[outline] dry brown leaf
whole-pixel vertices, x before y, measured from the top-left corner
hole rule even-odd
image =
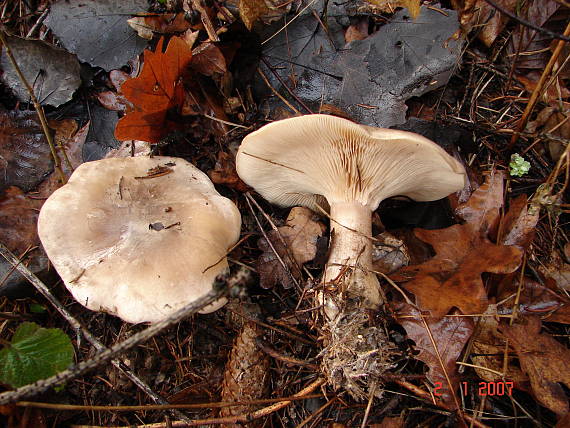
[[[305,207],[293,207],[290,212],[285,225],[277,229],[286,245],[285,247],[276,231],[269,232],[268,236],[281,259],[285,263],[292,275],[299,280],[301,276],[300,267],[305,263],[313,259],[317,253],[317,239],[324,234],[326,227],[318,221],[315,213]],[[265,288],[272,288],[278,283],[282,284],[284,288],[291,288],[294,284],[290,274],[286,272],[281,263],[264,238],[257,243],[263,254],[259,257],[256,267],[259,273],[261,286]],[[293,257],[292,261],[289,256]]]
[[[345,31],[345,39],[346,43],[348,43],[357,40],[362,40],[368,37],[369,23],[368,17],[361,17],[355,24],[351,24]]]
[[[127,20],[128,25],[137,32],[139,36],[150,41],[152,39],[155,33],[161,34],[180,33],[184,32],[190,27],[190,23],[185,18],[183,13],[173,14],[175,13],[170,13],[158,15],[153,13],[154,14],[146,14],[146,16],[138,16]]]
[[[539,219],[539,210],[534,208],[529,210],[527,196],[523,194],[511,200],[509,210],[502,220],[500,228],[502,232],[500,242],[504,245],[516,245],[526,249],[530,244],[534,238],[535,233],[535,229]]]
[[[478,376],[482,379],[488,382],[500,382],[506,380],[518,383],[527,381],[528,377],[517,368],[510,365],[504,377],[494,372],[502,373],[504,369],[504,355],[506,348],[506,344],[505,337],[498,331],[499,325],[497,315],[498,310],[496,305],[489,305],[488,309],[480,319],[473,337],[471,353],[471,360],[475,366],[474,368]]]
[[[407,8],[411,16],[414,20],[420,13],[420,0],[366,0],[378,8],[380,12],[389,13],[394,13],[396,8]]]
[[[404,287],[415,295],[418,306],[423,310],[428,310],[435,318],[440,318],[447,314],[453,307],[459,308],[463,314],[476,314],[485,312],[488,305],[487,293],[481,279],[481,273],[486,272],[498,274],[515,272],[521,262],[522,252],[518,247],[493,244],[489,239],[489,233],[493,231],[498,218],[503,195],[502,174],[495,173],[488,176],[486,183],[474,192],[468,202],[458,208],[457,213],[466,220],[466,224],[456,225],[440,230],[414,230],[416,236],[433,247],[436,253],[435,257],[419,265],[406,268],[397,276],[398,280],[408,280]]]
[[[405,425],[405,420],[403,417],[399,416],[400,417],[385,417],[382,421],[381,423],[376,424],[372,424],[371,423],[370,428],[403,428]]]
[[[209,171],[208,174],[213,183],[218,184],[222,184],[241,192],[246,192],[249,188],[239,177],[236,170],[234,157],[226,152],[220,151],[217,157],[215,168]]]
[[[216,74],[224,74],[227,70],[226,60],[221,50],[213,42],[204,42],[192,50],[192,54],[193,56],[190,65],[194,70],[204,75],[209,76]]]
[[[261,19],[266,25],[278,19],[289,11],[290,7],[290,3],[283,5],[283,2],[279,0],[239,0],[239,13],[242,21],[249,31],[251,30],[256,20]]]
[[[570,97],[570,90],[564,86],[565,85],[558,80],[558,84],[555,83],[547,87],[546,91],[543,90],[542,101],[548,103]],[[540,72],[529,72],[525,75],[517,75],[516,78],[521,82],[528,93],[531,94],[536,90],[541,74]]]
[[[560,416],[566,415],[569,410],[568,400],[564,391],[559,382],[570,388],[570,350],[547,333],[540,333],[541,323],[538,317],[524,317],[526,323],[509,326],[502,326],[501,331],[509,339],[509,343],[517,353],[522,370],[529,376],[533,392],[537,401]]]
[[[472,193],[467,202],[459,206],[456,211],[457,215],[469,223],[473,224],[483,233],[490,233],[499,217],[499,211],[503,204],[503,188],[504,174],[500,171],[494,171],[487,175],[484,184]]]
[[[456,410],[458,402],[453,398],[459,388],[459,380],[456,362],[474,330],[474,322],[468,317],[445,317],[439,320],[423,317],[419,311],[409,304],[402,303],[398,310],[397,316],[400,323],[405,329],[408,335],[416,344],[416,348],[420,351],[416,358],[424,362],[430,369],[427,376],[434,386],[434,395],[441,398],[446,407]],[[451,389],[448,380],[451,382]]]
[[[509,20],[507,16],[499,12],[493,7],[483,0],[465,0],[467,1],[452,0],[452,5],[458,12],[461,25],[465,33],[470,32],[473,28],[477,28],[477,36],[486,46],[490,47],[503,29]],[[517,4],[517,0],[496,0],[496,2],[506,10],[513,11]]]

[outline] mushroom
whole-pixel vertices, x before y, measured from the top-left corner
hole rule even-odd
[[[418,201],[428,201],[440,199],[463,187],[466,175],[463,166],[435,143],[419,135],[410,132],[359,125],[348,120],[328,115],[316,114],[276,121],[246,136],[238,150],[236,166],[239,177],[270,202],[283,207],[301,205],[317,211],[329,210],[331,220],[330,254],[324,274],[324,283],[329,286],[340,285],[341,290],[350,296],[363,298],[363,307],[377,309],[383,301],[378,280],[372,271],[372,214],[382,200],[395,196],[405,196]],[[338,313],[339,307],[332,297],[320,293],[319,303],[324,304],[327,317],[332,321]]]
[[[230,200],[218,194],[208,177],[196,167],[182,159],[169,157],[134,157],[130,158],[112,158],[84,163],[75,170],[67,184],[54,192],[43,205],[38,220],[38,234],[48,256],[67,287],[78,302],[90,309],[104,311],[118,316],[128,322],[157,322],[166,318],[178,309],[209,292],[216,277],[228,268],[226,254],[228,250],[239,238],[241,223],[240,213]],[[201,310],[206,314],[226,304],[224,298]]]

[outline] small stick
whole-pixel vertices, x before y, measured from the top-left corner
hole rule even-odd
[[[257,204],[257,203],[251,196],[247,191],[245,195],[246,197],[246,201],[251,212],[259,228],[267,242],[269,246],[275,255],[281,265],[285,271],[291,278],[298,290],[303,290],[296,278],[292,274],[289,268],[280,256],[276,250],[273,244],[264,230],[260,222],[255,213],[251,204],[250,199]]]
[[[36,98],[32,88],[23,74],[14,57],[10,47],[6,39],[4,31],[0,31],[0,41],[4,46],[11,63],[19,78],[26,88],[38,115],[42,128],[47,140],[54,163],[54,167],[60,177],[61,182],[65,184],[67,180],[65,175],[61,167],[61,162],[56,152],[52,136],[47,123],[47,120],[44,113],[43,108]]]
[[[538,82],[527,104],[522,116],[517,125],[516,132],[512,135],[511,140],[507,146],[507,150],[511,150],[518,140],[521,131],[523,131],[542,91],[544,85],[564,47],[565,44],[561,39],[557,44],[557,45]],[[570,23],[568,23],[564,33],[565,36],[570,36]],[[570,38],[566,37],[566,41],[570,41]],[[488,2],[490,0],[484,0]]]
[[[299,110],[297,109],[274,88],[271,84],[263,71],[259,68],[257,68],[258,74],[261,76],[265,83],[274,94],[291,110],[295,113],[300,115],[301,114]]]
[[[100,352],[109,350],[77,321],[51,293],[45,284],[15,257],[7,247],[0,243],[0,254],[22,274],[52,305],[68,322],[76,331],[81,331],[84,337]],[[111,362],[115,367],[124,372],[127,377],[156,402],[162,405],[168,405],[169,403],[157,394],[143,381],[123,363],[119,360],[113,359]],[[183,414],[176,411],[173,415],[183,420],[190,420]]]
[[[208,14],[206,10],[202,4],[201,0],[191,0],[193,8],[200,12],[201,21],[205,28],[209,38],[213,42],[219,42],[220,40],[216,32]],[[188,5],[188,0],[187,3]]]

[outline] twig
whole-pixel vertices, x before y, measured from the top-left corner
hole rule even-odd
[[[210,41],[215,42],[219,42],[220,40],[212,23],[208,14],[201,1],[202,0],[188,0],[187,4],[191,2],[194,9],[200,12],[201,21],[208,35]]]
[[[542,91],[542,89],[556,62],[561,53],[564,46],[564,41],[559,41],[536,86],[527,104],[522,116],[517,125],[517,132],[514,133],[508,146],[507,145],[507,150],[511,150],[518,140],[519,134],[523,129],[524,131],[527,122]],[[570,23],[568,23],[563,35],[570,36]],[[570,42],[570,38],[565,38]],[[490,0],[484,0],[488,2]]]
[[[34,274],[16,257],[11,252],[11,251],[0,242],[0,254],[32,284],[40,294],[42,294],[72,327],[76,331],[80,331],[87,340],[100,352],[107,350],[105,346],[77,321],[53,295],[45,284]],[[169,403],[156,393],[125,364],[118,360],[114,359],[110,362],[121,371],[138,387],[156,402],[162,405],[168,405]],[[184,420],[190,420],[187,416],[177,411],[172,413],[178,418]]]
[[[262,57],[261,59],[265,65],[279,81],[282,85],[289,93],[309,114],[313,114],[314,113],[285,83],[281,77],[272,67],[265,58]]]
[[[232,416],[228,417],[197,420],[190,421],[189,423],[176,421],[172,422],[169,426],[184,428],[191,426],[205,426],[211,424],[236,424],[240,423],[244,424],[251,423],[252,420],[261,418],[269,415],[287,406],[294,400],[312,397],[311,393],[326,381],[323,379],[317,379],[298,393],[287,399],[278,402],[272,405],[251,413]],[[163,428],[167,425],[163,422],[159,423],[139,425],[138,427],[145,428]],[[123,427],[112,427],[108,426],[104,428],[130,428],[137,427],[135,424]],[[90,428],[100,428],[95,426],[90,426]]]
[[[35,32],[41,25],[46,18],[49,12],[49,7],[46,7],[45,9],[39,17],[36,22],[28,32],[26,35],[26,38],[31,38]]]
[[[216,300],[224,294],[224,290],[213,290],[201,298],[177,311],[165,320],[155,324],[123,341],[109,348],[105,348],[71,316],[51,294],[45,285],[22,264],[18,264],[18,259],[0,242],[0,253],[13,265],[17,265],[18,271],[32,283],[75,329],[83,331],[86,338],[93,343],[101,351],[91,359],[80,363],[54,376],[20,388],[0,394],[0,404],[4,404],[17,401],[27,396],[43,392],[51,387],[74,378],[114,358],[118,355],[153,337],[169,326],[179,322],[184,318]],[[148,393],[151,389],[135,376],[131,379]],[[125,367],[119,364],[119,368],[124,371]],[[100,348],[94,343],[99,343]],[[151,396],[157,396],[153,392]]]
[[[545,34],[550,37],[560,40],[570,42],[570,37],[566,32],[562,35],[544,28],[536,25],[520,17],[506,9],[500,6],[492,0],[483,0],[503,14],[523,25],[532,29],[538,32]]]
[[[295,396],[254,400],[230,402],[219,402],[199,403],[177,404],[155,405],[121,405],[117,406],[91,405],[78,405],[38,402],[20,401],[14,404],[20,407],[29,407],[46,409],[64,411],[84,411],[121,412],[144,411],[176,409],[207,409],[247,405],[271,404],[276,402],[280,402],[285,400],[294,401],[312,398],[320,398],[323,394],[313,394],[300,397]]]
[[[300,115],[301,114],[299,110],[297,109],[274,88],[271,84],[263,71],[258,67],[257,69],[258,73],[264,81],[265,83],[272,92],[290,109],[295,113]]]
[[[10,47],[6,39],[4,31],[0,30],[0,41],[4,46],[11,63],[19,78],[26,88],[38,115],[42,128],[47,140],[54,163],[54,168],[58,173],[63,184],[67,182],[66,177],[61,167],[61,162],[56,152],[55,147],[51,133],[49,129],[43,108],[36,98],[32,88],[23,74],[14,57]]]
[[[247,203],[254,218],[259,228],[267,242],[272,251],[285,271],[291,278],[298,290],[302,290],[302,288],[297,280],[292,273],[288,266],[283,260],[275,248],[272,242],[264,230],[260,222],[255,213],[251,204],[250,200],[256,204],[258,208],[260,208],[256,201],[247,191],[245,194]]]

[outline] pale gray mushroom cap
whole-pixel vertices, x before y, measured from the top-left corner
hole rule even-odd
[[[239,238],[241,223],[240,213],[230,200],[219,195],[207,175],[183,159],[167,157],[137,158],[114,158],[85,163],[78,167],[65,185],[53,193],[43,206],[38,219],[38,233],[47,254],[66,286],[78,301],[89,309],[111,313],[129,322],[156,322],[164,319],[176,310],[209,292],[216,277],[227,268],[226,252]],[[148,174],[150,169],[161,167],[167,174],[150,178]],[[206,308],[203,312],[214,311],[225,303],[225,298]]]
[[[241,179],[269,201],[281,206],[302,205],[318,211],[318,206],[327,209],[328,203],[357,202],[375,211],[381,201],[387,198],[400,195],[419,201],[427,201],[440,199],[462,188],[466,178],[463,166],[438,145],[426,138],[409,132],[358,125],[348,120],[328,115],[316,114],[282,120],[271,123],[248,135],[243,141],[239,149],[236,161],[237,172]]]

